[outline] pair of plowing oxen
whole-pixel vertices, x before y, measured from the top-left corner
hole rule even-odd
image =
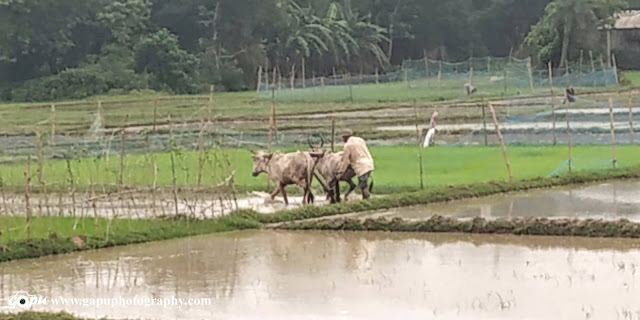
[[[314,196],[311,189],[314,176],[320,182],[331,203],[340,202],[340,195],[339,182],[343,181],[349,183],[349,190],[344,194],[345,200],[356,187],[352,180],[356,176],[350,166],[344,174],[340,175],[340,167],[342,163],[343,152],[332,153],[332,151],[323,149],[325,141],[324,137],[320,136],[321,144],[313,146],[309,136],[308,143],[311,151],[299,151],[291,153],[276,152],[272,154],[261,151],[254,152],[252,156],[253,160],[253,176],[257,177],[260,173],[266,173],[269,179],[276,184],[276,188],[271,195],[272,202],[278,194],[282,193],[285,204],[288,204],[288,198],[284,187],[290,185],[299,185],[303,190],[303,204],[314,203]],[[323,179],[317,176],[316,169],[320,174]]]

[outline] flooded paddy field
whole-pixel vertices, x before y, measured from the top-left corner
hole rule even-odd
[[[416,319],[640,319],[638,299],[640,292],[640,240],[428,234],[249,231],[198,237],[0,264],[0,302],[20,290],[46,297],[91,298],[211,298],[211,305],[174,307],[84,307],[76,305],[34,306],[34,310],[63,311],[86,317],[161,319],[385,319],[393,318]]]
[[[567,187],[531,191],[522,193],[504,194],[495,195],[481,198],[460,200],[446,203],[436,203],[427,205],[392,209],[382,212],[356,214],[361,218],[399,217],[411,220],[424,220],[436,215],[459,218],[472,218],[479,217],[487,219],[524,217],[536,217],[582,219],[599,219],[612,220],[625,219],[635,222],[640,222],[640,181],[615,181],[609,183]]]
[[[268,214],[281,210],[298,208],[302,206],[302,196],[289,196],[289,205],[284,205],[284,199],[280,196],[271,202],[269,193],[257,192],[236,195],[230,194],[213,194],[190,192],[183,192],[177,193],[175,198],[171,191],[162,190],[153,195],[149,192],[130,192],[94,195],[88,192],[76,194],[72,196],[68,193],[52,193],[31,195],[28,200],[32,212],[38,216],[52,216],[97,217],[108,218],[115,217],[140,219],[175,216],[187,216],[199,219],[208,219],[227,215],[238,209],[250,209],[263,214]],[[27,200],[23,194],[6,193],[0,207],[0,211],[13,215],[24,215]],[[319,194],[314,204],[318,206],[327,205],[329,202],[324,195]]]

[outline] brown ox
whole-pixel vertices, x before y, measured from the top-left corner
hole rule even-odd
[[[271,154],[259,151],[252,154],[253,162],[253,176],[256,177],[261,173],[267,173],[269,179],[273,181],[276,185],[276,189],[271,195],[272,202],[278,194],[282,193],[285,204],[289,205],[285,189],[286,186],[295,184],[301,187],[304,191],[303,204],[313,203],[314,197],[311,191],[311,185],[313,178],[313,172],[315,164],[315,160],[309,152],[299,152],[285,154],[278,152]]]
[[[343,152],[339,152],[335,153],[329,150],[324,150],[323,148],[325,141],[324,137],[321,134],[321,142],[320,146],[316,146],[312,145],[310,138],[307,140],[313,154],[323,155],[316,161],[316,168],[327,183],[327,186],[323,185],[327,194],[327,198],[333,203],[340,202],[340,191],[339,182],[341,181],[349,183],[349,189],[344,196],[345,201],[351,193],[355,190],[356,185],[352,180],[356,175],[352,168],[348,167],[347,171],[343,175],[339,177],[339,170],[342,163]]]

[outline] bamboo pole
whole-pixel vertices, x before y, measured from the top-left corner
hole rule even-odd
[[[204,162],[204,155],[203,136],[205,128],[205,124],[202,120],[200,131],[198,137],[198,167],[197,182],[197,186],[200,187],[201,186],[202,174]]]
[[[256,88],[256,92],[259,93],[261,87],[262,81],[262,77],[263,67],[261,66],[259,66],[258,73],[258,79]]]
[[[404,78],[405,82],[410,89],[411,86],[409,82],[408,75],[408,70],[406,69],[403,70],[404,74]]]
[[[615,54],[612,54],[612,58],[613,68],[616,73],[617,71],[617,64],[615,56]],[[617,80],[616,84],[620,83],[619,82],[619,79],[616,75],[616,80]]]
[[[295,64],[293,64],[291,69],[290,78],[290,89],[293,91],[295,88]]]
[[[336,118],[332,119],[331,130],[331,148],[332,152],[335,152],[335,119]]]
[[[473,84],[473,67],[470,67],[469,72],[469,82],[472,86]]]
[[[583,60],[584,50],[580,50],[579,67],[579,72],[582,76],[583,72]]]
[[[566,118],[567,131],[566,129],[568,141],[568,165],[569,173],[573,172],[572,171],[572,140],[570,126],[570,117],[568,105],[567,103],[565,118]]]
[[[324,88],[325,86],[325,77],[323,76],[320,78],[321,88]]]
[[[119,187],[119,191],[121,192],[123,187],[124,181],[124,161],[126,149],[126,127],[128,122],[129,114],[125,115],[125,120],[121,130],[121,150],[120,154],[119,173],[119,181],[118,179]]]
[[[213,117],[213,111],[214,101],[215,85],[210,85],[210,89],[208,105],[208,116],[209,118],[208,120],[211,124]],[[155,114],[154,117],[155,119]]]
[[[533,80],[532,69],[531,60],[529,60],[527,64],[528,71],[529,81],[530,88],[532,93],[534,93],[534,85]]]
[[[635,134],[634,130],[633,121],[633,93],[630,93],[629,98],[629,106],[628,104],[629,110],[629,115],[630,135],[630,144],[633,145],[634,143]]]
[[[425,67],[425,76],[426,74],[427,87],[431,86],[430,85],[429,69],[429,65],[426,49],[423,49],[423,55]]]
[[[490,75],[491,72],[491,58],[489,55],[487,58],[487,70]]]
[[[50,143],[51,145],[55,145],[56,125],[56,111],[55,104],[51,104],[50,108],[51,108],[50,114],[51,130]]]
[[[485,146],[488,146],[488,137],[486,119],[485,106],[484,102],[482,105],[482,112],[483,126],[484,142]]]
[[[157,199],[156,195],[157,189],[157,175],[158,171],[157,168],[157,164],[153,155],[151,155],[152,163],[152,174],[153,178],[151,194],[152,196],[152,213],[155,218],[157,214]]]
[[[379,84],[379,71],[377,66],[375,69],[375,83],[378,84]]]
[[[609,109],[610,117],[611,139],[611,143],[613,160],[612,161],[613,167],[615,170],[617,163],[616,153],[615,132],[614,122],[613,105],[613,98],[609,96]]]
[[[44,178],[44,173],[43,164],[44,160],[43,149],[43,144],[41,135],[39,131],[36,131],[37,154],[38,166],[38,183],[40,187],[40,191],[41,195],[48,199],[48,195],[46,189]],[[38,201],[39,214],[42,215],[42,204],[40,198]],[[45,201],[45,205],[48,211],[48,201]]]
[[[422,189],[424,189],[423,162],[423,153],[422,149],[421,136],[419,128],[419,121],[416,101],[415,98],[413,102],[415,117],[415,123],[418,149],[419,161],[420,187]]]
[[[277,67],[275,66],[273,67],[272,80],[272,84],[270,84],[274,87],[276,86],[277,74]]]
[[[175,213],[177,217],[179,213],[178,203],[177,180],[175,166],[175,146],[172,146],[172,149],[170,153],[170,159],[172,178],[172,190]],[[170,114],[168,120],[169,121],[170,133],[170,139],[174,144],[173,135],[173,126]]]
[[[350,102],[352,102],[354,101],[353,96],[353,89],[352,84],[351,77],[350,73],[347,73],[347,74],[349,89]]]
[[[154,101],[153,117],[152,124],[152,132],[155,133],[156,133],[157,114],[157,99],[155,100]]]
[[[593,74],[595,71],[595,64],[593,56],[593,53],[590,49],[589,54],[590,56],[591,68]]]
[[[31,180],[30,171],[30,164],[31,160],[30,155],[28,155],[24,175],[25,200],[25,209],[27,225],[26,227],[29,234],[30,228],[32,218],[32,214],[30,204],[30,184]]]
[[[504,82],[504,94],[506,95],[508,87],[508,74],[507,67],[506,65],[503,71],[504,75],[503,74]]]
[[[71,166],[71,161],[68,159],[66,159],[66,163],[67,171],[69,182],[69,189],[68,189],[72,202],[71,207],[72,217],[76,218],[75,217],[76,206],[75,193],[75,178],[74,178]]]
[[[554,100],[553,78],[552,63],[550,62],[548,63],[549,77],[550,88],[551,98],[551,102],[550,100],[552,114],[553,124],[552,130],[553,138],[553,145],[557,145],[556,128],[556,118]]]
[[[4,188],[4,180],[0,172],[0,191],[2,198],[2,206],[4,210],[5,215],[10,215],[11,213],[7,204],[6,196]]]
[[[301,73],[302,87],[305,88],[306,88],[306,64],[304,56],[303,58],[302,56]]]
[[[507,154],[505,145],[502,134],[500,130],[499,125],[495,111],[495,110],[491,102],[489,102],[489,107],[491,112],[497,135],[500,142],[503,156],[508,172],[509,176],[509,181],[512,182],[513,180],[513,176],[509,159]]]
[[[611,28],[607,28],[606,36],[607,44],[607,67],[610,68],[612,67],[612,63],[611,59],[612,55],[611,48]]]
[[[438,83],[439,87],[441,85],[442,73],[442,62],[443,61],[439,60],[439,64],[438,79]]]
[[[570,71],[569,70],[569,64],[567,59],[565,59],[565,75],[569,75]]]
[[[272,150],[273,135],[274,135],[276,127],[275,121],[275,94],[272,90],[272,100],[270,112],[269,123],[269,127],[268,148],[268,153],[270,154]]]

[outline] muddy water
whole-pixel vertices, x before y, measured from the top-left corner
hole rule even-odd
[[[249,194],[239,195],[235,198],[231,195],[180,193],[177,197],[177,206],[172,194],[168,192],[158,192],[154,199],[147,193],[104,194],[99,196],[93,196],[89,193],[78,194],[73,198],[66,194],[35,194],[28,199],[35,216],[47,216],[51,215],[113,218],[114,217],[138,219],[139,218],[151,218],[161,216],[172,216],[177,214],[206,219],[226,215],[238,209],[251,209],[259,213],[268,214],[281,210],[298,208],[302,206],[303,197],[297,196],[288,197],[289,205],[285,205],[283,197],[278,197],[272,202],[268,193],[256,192]],[[2,208],[12,215],[20,215],[25,212],[26,202],[24,195],[18,194],[5,194]],[[313,205],[321,206],[329,203],[323,195],[318,195]]]
[[[471,199],[445,203],[394,209],[388,211],[373,214],[375,216],[401,217],[411,219],[425,219],[434,215],[451,216],[462,218],[482,217],[487,218],[514,217],[597,218],[610,219],[619,219],[623,218],[640,223],[640,181],[622,181],[609,183],[567,188],[559,188],[544,190],[537,190],[524,193],[496,195],[477,199]],[[372,214],[364,214],[361,217],[372,216]]]
[[[533,237],[367,233],[276,232],[264,231],[223,234],[24,261],[0,264],[0,299],[5,299],[19,289],[46,297],[103,298],[211,298],[213,303],[208,306],[158,307],[124,307],[38,306],[36,310],[65,311],[89,317],[164,319],[515,319],[638,319],[640,315],[640,242],[636,240],[576,239]]]

